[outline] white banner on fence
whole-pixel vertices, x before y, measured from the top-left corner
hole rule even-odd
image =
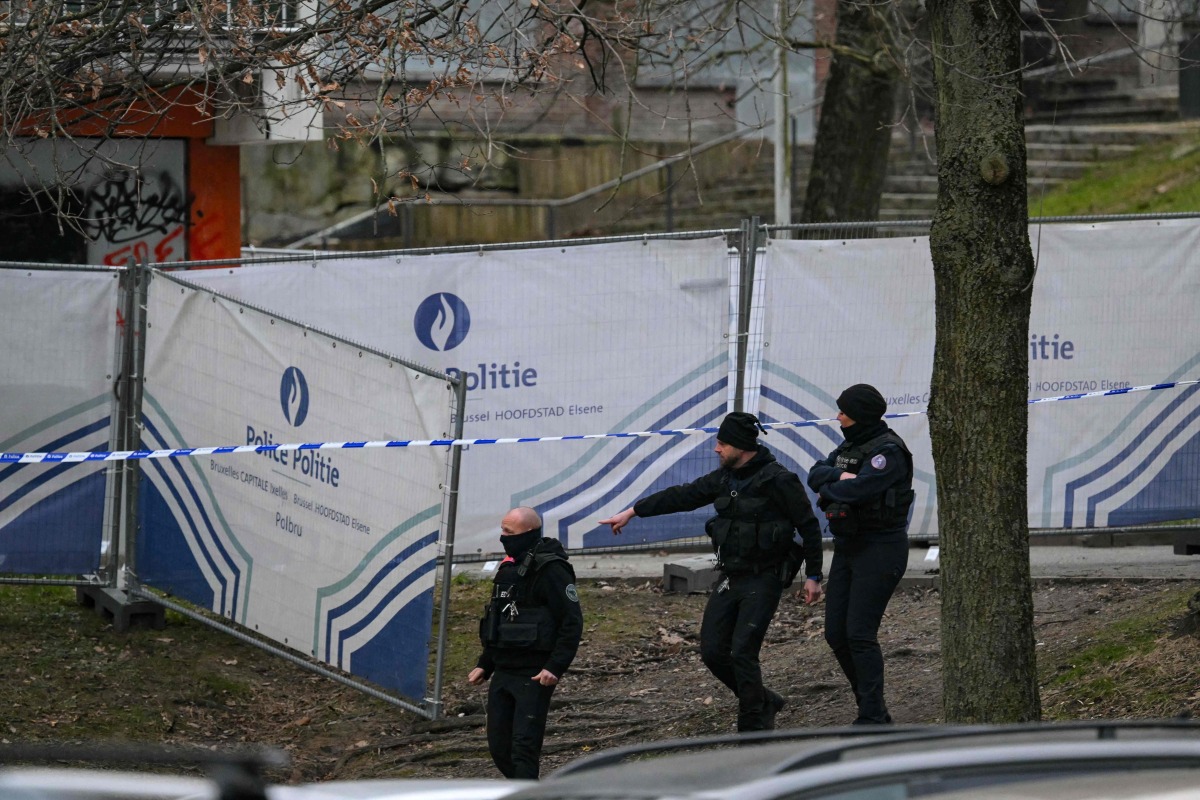
[[[114,272],[83,272],[0,269],[0,319],[4,319],[5,347],[0,350],[0,385],[4,389],[0,408],[0,451],[85,451],[108,450],[116,337],[124,322],[117,313],[118,275]],[[94,572],[99,565],[103,524],[106,464],[61,466],[9,465],[0,468],[0,572],[74,575]]]
[[[278,451],[228,456],[144,461],[137,566],[140,580],[191,600],[289,647],[420,700],[424,695],[447,449],[426,447],[395,450]],[[448,383],[354,346],[155,274],[149,298],[143,445],[149,449],[228,444],[447,438],[453,399]]]
[[[836,396],[847,386],[862,381],[876,385],[888,400],[890,413],[927,409],[935,337],[933,274],[927,238],[838,241],[772,241],[768,247],[766,295],[768,306],[761,412],[769,421],[834,417]],[[1030,229],[1038,258],[1029,341],[1029,396],[1033,398],[1183,380],[1200,376],[1200,338],[1196,319],[1200,301],[1200,228],[1191,220],[1043,226]],[[1029,467],[1029,524],[1036,527],[1104,527],[1200,516],[1200,392],[1192,388],[1036,405],[1030,408]],[[917,499],[911,532],[936,532],[936,500],[928,425],[924,415],[895,420],[891,426],[907,440],[915,455]],[[804,471],[842,440],[834,425],[791,430],[767,437]]]
[[[189,276],[219,290],[438,369],[460,370],[468,387],[466,438],[541,436],[715,426],[725,411],[727,378],[728,258],[723,238],[690,241],[655,241],[459,254],[322,261],[192,272]],[[679,515],[632,527],[618,540],[595,521],[623,508],[646,491],[694,477],[715,467],[711,436],[468,447],[463,457],[457,552],[498,552],[499,519],[510,506],[532,505],[544,513],[548,533],[572,548],[693,536],[703,532],[696,515]]]

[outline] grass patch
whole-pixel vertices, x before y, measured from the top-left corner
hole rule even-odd
[[[592,587],[588,594],[581,594],[581,603],[590,601],[591,610],[585,615],[585,629],[590,640],[595,643],[611,643],[627,637],[631,634],[645,636],[654,632],[646,629],[644,618],[639,609],[626,605],[608,602],[609,598],[602,588]]]
[[[599,582],[586,581],[578,585],[579,600],[584,612],[585,646],[600,650],[633,639],[658,638],[656,627],[647,627],[647,618],[657,619],[665,628],[683,622],[699,623],[698,612],[685,611],[688,616],[674,621],[660,595],[647,592],[632,592],[622,587]],[[481,648],[478,636],[478,622],[490,597],[492,581],[490,577],[466,581],[451,580],[451,596],[445,664],[445,680],[450,681],[462,680],[475,665]],[[431,660],[437,654],[431,651]]]
[[[1067,685],[1095,680],[1092,676],[1099,670],[1128,658],[1146,654],[1152,651],[1159,634],[1156,629],[1144,627],[1146,623],[1162,622],[1156,618],[1136,621],[1125,621],[1111,625],[1100,634],[1101,641],[1073,655],[1071,665],[1050,680],[1050,685]]]
[[[451,580],[450,595],[450,611],[447,625],[448,633],[446,646],[444,679],[449,682],[464,680],[476,663],[480,650],[477,621],[482,617],[484,607],[491,595],[491,579],[461,579],[465,576],[460,575]],[[430,656],[432,665],[436,657],[436,642],[437,630],[435,625],[431,635],[435,638],[431,643]],[[440,586],[435,589],[435,596],[440,598]]]
[[[201,694],[228,699],[246,699],[251,695],[250,688],[242,682],[217,673],[206,672],[197,675],[197,682],[201,690]]]
[[[1194,634],[1178,634],[1180,623],[1188,614],[1187,603],[1194,590],[1163,591],[1155,596],[1137,614],[1101,627],[1086,646],[1057,654],[1049,654],[1042,672],[1042,696],[1044,717],[1049,720],[1101,718],[1162,718],[1174,716],[1184,710],[1195,692],[1195,660],[1200,647],[1200,639]]]
[[[1029,214],[1036,216],[1055,216],[1184,212],[1200,210],[1200,138],[1193,136],[1183,140],[1141,148],[1126,158],[1097,165],[1082,178],[1063,185],[1042,195],[1031,191]]]

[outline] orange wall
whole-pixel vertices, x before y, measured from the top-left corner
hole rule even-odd
[[[188,143],[187,177],[191,202],[188,236],[188,260],[237,258],[240,254],[241,243],[240,204],[240,167],[239,148],[235,146],[210,146],[202,139],[191,139]]]
[[[185,171],[190,207],[188,225],[155,244],[154,258],[166,260],[197,260],[238,258],[241,246],[240,167],[239,147],[233,146],[210,146],[204,142],[214,132],[214,123],[205,111],[207,104],[202,95],[190,90],[173,90],[162,98],[161,107],[153,108],[144,103],[136,103],[121,109],[112,109],[96,106],[63,115],[59,121],[72,136],[171,139],[187,140]],[[21,134],[33,136],[52,131],[54,127],[35,118],[24,120],[19,126]],[[124,264],[125,253],[118,261]]]
[[[50,118],[40,115],[22,120],[17,126],[18,136],[54,135],[57,126],[77,137],[99,137],[204,138],[212,135],[215,123],[202,111],[208,106],[203,96],[192,90],[184,89],[173,89],[164,94],[154,106],[144,101],[135,102],[127,106],[116,106],[111,103],[97,102],[78,110],[61,111],[57,117],[57,125],[50,124]]]

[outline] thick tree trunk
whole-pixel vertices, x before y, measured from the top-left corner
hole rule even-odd
[[[1017,0],[932,0],[928,3],[935,65],[939,192],[930,241],[935,276],[936,340],[929,419],[938,486],[944,689],[943,709],[946,722],[1026,721],[1041,718],[1037,683],[1027,525],[1028,333],[1034,266],[1028,233],[1026,157],[1020,88],[1019,10]]]
[[[836,39],[839,48],[833,57],[823,99],[801,222],[877,220],[890,147],[897,78],[889,28],[879,9],[885,1],[849,2],[843,0],[838,6]]]

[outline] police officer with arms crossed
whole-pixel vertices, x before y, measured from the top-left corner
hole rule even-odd
[[[845,440],[827,458],[816,463],[809,472],[808,485],[817,495],[834,539],[834,551],[826,588],[825,637],[855,694],[858,710],[854,724],[884,724],[893,722],[884,701],[884,663],[877,635],[884,611],[908,564],[908,513],[914,497],[912,456],[904,442],[882,419],[887,403],[875,387],[858,383],[846,389],[837,399],[838,418]]]
[[[506,554],[493,581],[493,593],[479,627],[483,650],[467,682],[478,686],[491,679],[487,702],[486,723],[489,751],[496,766],[506,778],[537,779],[551,695],[576,655],[584,626],[575,583],[574,571],[559,540],[542,538],[542,521],[534,509],[520,506],[509,511],[502,519],[500,540]]]
[[[775,614],[783,589],[790,585],[804,561],[806,603],[813,604],[821,598],[822,549],[820,528],[798,477],[778,463],[768,448],[757,441],[759,432],[766,433],[755,416],[742,412],[731,412],[719,426],[715,450],[721,467],[690,483],[668,488],[640,499],[634,506],[602,521],[617,535],[634,516],[647,517],[691,510],[712,503],[718,513],[705,524],[717,555],[721,577],[706,606],[701,627],[701,657],[708,669],[739,698],[737,728],[741,732],[773,729],[776,714],[785,706],[786,699],[763,685],[759,654],[769,624]],[[793,540],[796,530],[801,534],[803,546]]]

